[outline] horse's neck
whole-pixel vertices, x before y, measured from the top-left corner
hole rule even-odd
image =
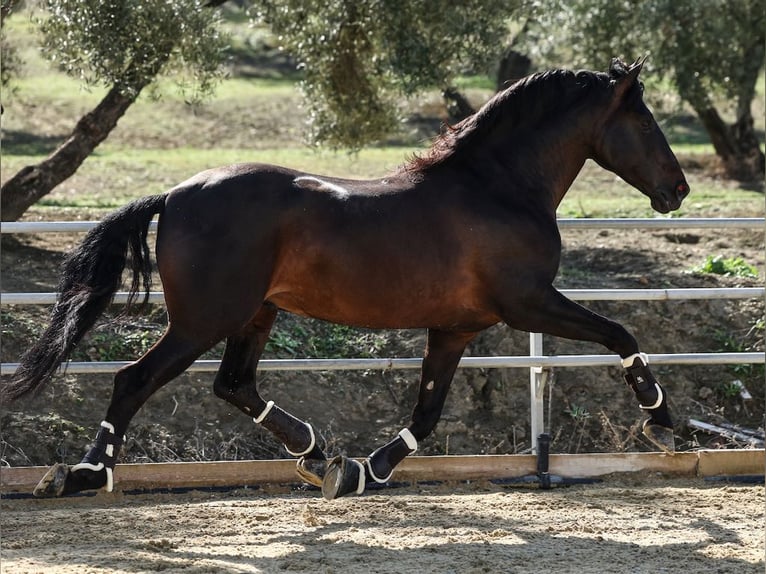
[[[575,126],[562,129],[549,127],[546,132],[536,133],[533,142],[511,146],[516,152],[511,160],[513,166],[509,172],[509,177],[517,177],[516,185],[511,186],[519,193],[530,193],[543,201],[555,212],[563,198],[582,169],[587,158],[590,148],[585,137]]]
[[[558,165],[558,170],[556,173],[551,185],[552,203],[555,211],[559,205],[582,169],[587,158],[584,153],[573,153],[566,162]]]

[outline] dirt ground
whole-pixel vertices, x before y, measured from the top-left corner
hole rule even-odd
[[[111,494],[56,500],[17,499],[2,501],[2,574],[45,573],[227,572],[244,573],[299,572],[324,573],[530,573],[553,572],[603,573],[689,573],[746,574],[764,571],[764,486],[704,482],[700,480],[620,477],[599,484],[558,487],[548,491],[522,487],[505,488],[487,483],[470,485],[412,486],[327,503],[317,492],[244,490],[221,493],[193,492],[182,494]]]

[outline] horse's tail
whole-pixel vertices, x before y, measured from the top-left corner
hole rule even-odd
[[[110,214],[88,233],[82,242],[64,261],[59,288],[59,298],[51,313],[50,324],[39,339],[22,357],[14,375],[4,382],[0,390],[0,403],[11,401],[41,389],[63,362],[67,360],[74,348],[109,305],[122,282],[122,273],[128,261],[129,250],[132,276],[127,305],[128,310],[135,303],[142,285],[144,294],[141,306],[146,305],[151,284],[152,267],[147,239],[148,229],[153,216],[163,211],[166,194],[139,199]]]

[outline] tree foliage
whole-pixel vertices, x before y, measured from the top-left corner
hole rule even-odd
[[[183,87],[192,85],[195,95],[207,96],[222,73],[221,64],[227,41],[220,31],[218,16],[215,11],[203,9],[199,0],[45,0],[46,16],[40,21],[43,34],[43,52],[50,61],[56,63],[69,75],[79,78],[88,85],[100,85],[118,88],[125,96],[134,96],[161,73],[175,77]]]
[[[270,26],[279,39],[281,46],[296,58],[305,75],[302,85],[311,121],[310,140],[331,146],[357,148],[385,137],[395,130],[401,119],[400,100],[425,88],[449,88],[459,73],[481,70],[501,52],[508,32],[507,19],[520,4],[519,0],[469,0],[457,3],[443,0],[256,0],[255,7],[257,17]]]
[[[43,37],[43,53],[68,73],[90,85],[101,85],[108,88],[107,93],[95,108],[80,118],[69,137],[49,156],[38,164],[26,166],[5,182],[0,191],[0,214],[4,221],[15,221],[32,205],[73,174],[87,157],[108,135],[145,87],[152,84],[160,74],[173,76],[184,87],[191,88],[191,99],[202,97],[211,91],[217,79],[222,75],[221,64],[227,41],[220,32],[216,12],[202,8],[200,0],[43,0],[47,13],[40,21]]]
[[[19,4],[19,0],[0,0],[0,86],[5,87],[9,85],[13,77],[18,75],[22,66],[22,61],[16,48],[8,42],[5,33],[4,27],[6,20],[13,12]]]
[[[700,118],[730,174],[736,177],[763,177],[763,156],[754,133],[751,108],[755,95],[755,84],[764,64],[764,51],[766,47],[766,0],[655,0],[640,2],[624,0],[533,0],[534,33],[529,36],[527,46],[545,61],[567,59],[572,65],[601,66],[615,55],[631,58],[648,55],[647,67],[654,73],[671,81],[681,98],[690,104]],[[725,111],[737,117],[732,125],[724,125]],[[728,110],[719,109],[721,100],[728,102]]]

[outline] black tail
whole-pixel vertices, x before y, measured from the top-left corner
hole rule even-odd
[[[12,401],[42,388],[62,363],[68,359],[73,349],[109,305],[122,282],[122,273],[128,261],[127,253],[130,249],[132,278],[128,300],[128,308],[135,303],[139,289],[143,286],[145,294],[141,305],[145,305],[151,285],[151,263],[147,237],[149,225],[154,215],[163,212],[166,195],[155,195],[136,200],[108,216],[86,235],[83,241],[64,261],[59,288],[59,298],[51,313],[50,324],[41,337],[23,356],[16,372],[0,389],[0,402]]]

